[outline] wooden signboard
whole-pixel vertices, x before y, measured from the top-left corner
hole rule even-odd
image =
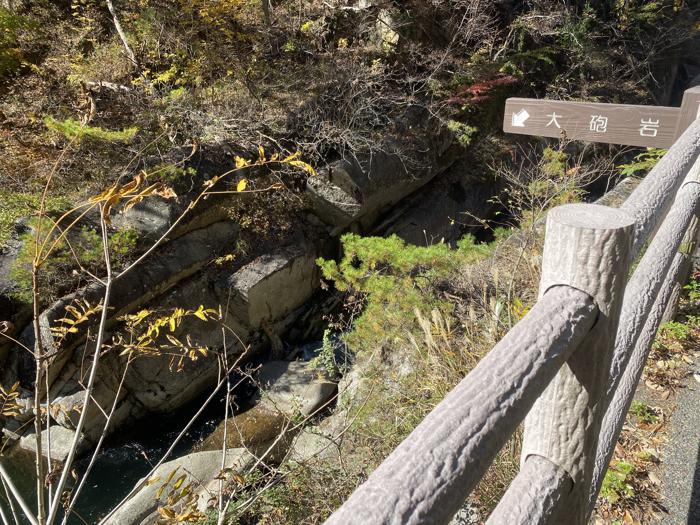
[[[686,90],[681,108],[670,107],[577,102],[518,98],[509,98],[506,102],[503,131],[512,133],[635,146],[662,148],[669,148],[676,139],[698,115],[700,103],[700,87]]]
[[[677,136],[680,136],[695,119],[700,118],[700,86],[696,86],[685,91],[680,110],[681,112],[678,125]]]

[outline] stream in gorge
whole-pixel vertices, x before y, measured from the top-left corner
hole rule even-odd
[[[138,481],[149,473],[153,465],[157,463],[187,423],[210,395],[209,391],[171,415],[154,415],[139,422],[131,429],[113,434],[106,442],[95,463],[75,509],[75,515],[68,520],[69,525],[93,525],[126,496]],[[167,459],[170,460],[187,454],[213,432],[224,418],[224,391],[210,402]],[[30,507],[35,505],[35,471],[33,454],[16,448],[3,463]],[[256,390],[251,383],[242,383],[235,391],[235,402],[239,413],[249,408]],[[75,462],[75,472],[79,477],[84,473],[90,460],[90,452]],[[10,509],[4,497],[4,492],[0,492],[0,505],[10,516]],[[242,376],[234,373],[230,384],[236,384]],[[21,523],[30,525],[26,519]]]

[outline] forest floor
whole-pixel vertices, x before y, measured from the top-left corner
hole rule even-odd
[[[596,524],[640,524],[681,525],[698,523],[698,499],[700,493],[698,453],[700,442],[700,388],[696,379],[700,355],[700,331],[697,314],[700,305],[696,291],[698,274],[694,274],[684,291],[675,320],[662,325],[652,349],[603,485],[596,510]]]

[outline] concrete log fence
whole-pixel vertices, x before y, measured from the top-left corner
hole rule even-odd
[[[689,255],[682,245],[693,241],[700,197],[700,119],[694,121],[619,209],[587,204],[565,205],[548,212],[539,299],[535,305],[415,429],[325,523],[332,524],[446,524],[459,509],[500,450],[523,420],[525,424],[520,472],[488,520],[488,524],[585,524],[591,513],[650,348]],[[634,259],[639,261],[630,276]]]

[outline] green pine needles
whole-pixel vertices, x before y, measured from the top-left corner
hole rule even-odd
[[[114,142],[128,142],[132,140],[138,131],[138,127],[133,127],[125,128],[120,131],[114,131],[95,126],[89,126],[71,118],[61,121],[59,121],[49,116],[44,118],[44,122],[48,129],[59,133],[70,139],[75,139],[82,140],[83,138]]]
[[[448,245],[441,243],[425,247],[409,245],[395,235],[386,238],[376,237],[364,237],[349,233],[341,238],[345,254],[339,262],[319,258],[317,262],[325,278],[334,282],[336,288],[362,299],[363,311],[355,321],[353,329],[346,337],[346,342],[357,351],[370,350],[385,342],[393,342],[405,336],[415,325],[414,310],[429,311],[436,308],[446,313],[451,310],[451,305],[438,296],[439,282],[445,279],[460,266],[478,261],[489,255],[492,249],[490,245],[478,244],[470,234],[459,241],[457,249],[451,249]]]

